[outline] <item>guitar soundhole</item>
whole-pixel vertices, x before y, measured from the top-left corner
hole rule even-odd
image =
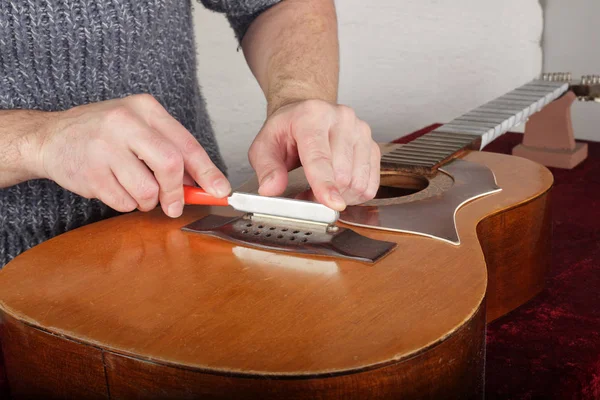
[[[377,199],[402,197],[407,196],[419,192],[420,190],[401,188],[396,187],[380,186],[380,187],[375,197]]]
[[[381,177],[379,189],[374,199],[383,199],[405,197],[421,191],[428,187],[429,182],[426,178],[418,176],[390,175],[382,175]]]

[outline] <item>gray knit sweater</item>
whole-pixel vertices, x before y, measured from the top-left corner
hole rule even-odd
[[[140,93],[150,93],[199,140],[219,168],[226,170],[217,145],[196,76],[196,51],[191,13],[193,4],[188,0],[0,0],[0,109],[33,109],[50,111],[63,110],[79,105]],[[87,200],[47,180],[34,180],[0,190],[0,268],[20,253],[52,237],[83,225],[116,215],[115,211],[96,200]],[[200,0],[204,6],[227,17],[238,40],[242,38],[248,26],[257,15],[280,0]]]

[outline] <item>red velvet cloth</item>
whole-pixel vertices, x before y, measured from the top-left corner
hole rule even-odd
[[[545,290],[526,304],[490,324],[487,331],[486,399],[600,399],[600,143],[589,143],[589,158],[573,170],[551,169],[556,182],[552,191],[553,203],[553,249],[552,266]],[[521,142],[522,135],[508,132],[483,150],[509,154],[514,146]],[[0,361],[0,399],[7,390],[3,367]],[[433,125],[397,141],[406,142],[440,125]]]
[[[551,194],[553,201],[553,226],[552,265],[545,290],[529,302],[488,325],[487,332],[486,399],[600,399],[600,142],[589,142],[589,158],[572,170],[551,168],[555,181]],[[513,147],[522,142],[522,134],[507,133],[483,149],[487,151],[510,154]],[[435,124],[398,141],[407,142],[439,126]]]

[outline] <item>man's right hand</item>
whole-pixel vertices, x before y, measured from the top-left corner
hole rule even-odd
[[[52,113],[43,130],[33,137],[33,157],[27,165],[32,168],[31,175],[52,180],[68,190],[87,198],[97,198],[117,211],[126,212],[136,209],[148,211],[156,207],[159,201],[164,212],[171,217],[181,216],[184,201],[183,184],[193,184],[194,180],[209,193],[220,198],[229,194],[232,188],[223,173],[215,166],[197,140],[151,96],[142,94],[80,106],[62,112]]]

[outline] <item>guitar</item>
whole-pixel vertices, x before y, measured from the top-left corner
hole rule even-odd
[[[542,289],[549,262],[551,228],[549,195],[553,177],[547,168],[523,158],[480,151],[486,144],[569,91],[584,99],[597,98],[598,81],[593,79],[576,84],[551,77],[532,81],[405,145],[383,144],[381,186],[375,200],[347,208],[334,226],[241,213],[225,207],[187,206],[181,219],[169,219],[158,209],[148,213],[136,212],[95,223],[53,238],[19,255],[0,271],[0,336],[13,398],[131,398],[222,399],[229,398],[294,399],[481,398],[484,392],[485,324],[529,300]],[[301,168],[290,172],[290,186],[282,197],[302,197],[308,188]],[[239,191],[257,193],[257,181],[250,180]]]

